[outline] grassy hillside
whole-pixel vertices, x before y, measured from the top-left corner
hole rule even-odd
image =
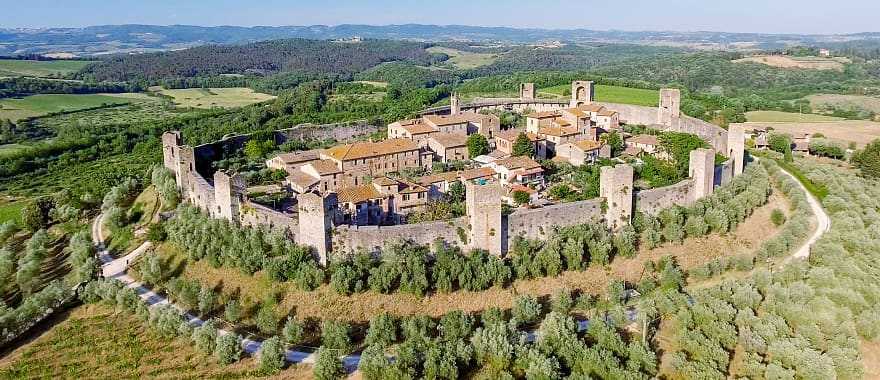
[[[94,61],[69,61],[65,60],[47,61],[23,60],[0,59],[0,76],[7,76],[11,77],[24,76],[42,77],[59,76],[64,75],[78,71]]]
[[[444,47],[435,46],[427,49],[428,52],[435,53],[440,53],[448,55],[451,58],[446,62],[459,69],[470,69],[491,64],[496,61],[496,54],[478,53],[465,51]]]
[[[212,108],[216,107],[225,108],[235,108],[274,99],[276,96],[256,92],[248,88],[199,88],[197,89],[181,89],[163,90],[159,92],[163,95],[170,96],[175,104],[181,107],[188,108]]]
[[[112,96],[100,94],[42,94],[29,96],[22,98],[12,98],[0,99],[0,119],[6,119],[15,120],[44,115],[55,112],[68,111],[98,107],[103,105],[124,104],[131,103],[134,99],[121,96]]]
[[[0,360],[0,378],[201,378],[223,378],[227,379],[260,377],[257,360],[248,358],[229,366],[221,366],[214,357],[197,352],[191,341],[182,339],[167,340],[159,337],[147,329],[141,321],[127,313],[116,313],[113,308],[100,305],[90,305],[76,308],[60,322],[34,341],[19,348]],[[292,367],[278,375],[285,378],[310,378],[310,371],[304,367]]]
[[[647,106],[656,106],[659,102],[659,92],[656,90],[650,90],[617,86],[603,85],[595,85],[595,97],[597,101],[604,102],[628,104]],[[554,86],[536,90],[540,93],[552,94],[559,96],[570,96],[571,85],[569,84]]]
[[[842,118],[812,114],[803,114],[775,111],[752,111],[746,113],[747,122],[830,122],[843,120]]]

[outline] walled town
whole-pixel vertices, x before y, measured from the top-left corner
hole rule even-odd
[[[170,132],[163,135],[164,165],[176,175],[183,197],[213,216],[243,225],[283,228],[297,243],[313,247],[321,263],[327,264],[332,254],[344,255],[355,250],[379,251],[386,241],[398,238],[428,245],[439,238],[446,243],[485,250],[495,255],[504,255],[514,237],[540,238],[544,229],[604,220],[612,231],[630,223],[634,211],[651,213],[672,205],[687,205],[712,193],[715,186],[721,186],[743,171],[745,130],[739,126],[727,130],[680,113],[681,94],[677,89],[663,89],[658,108],[595,102],[593,82],[576,80],[572,85],[570,102],[536,100],[532,83],[521,84],[519,98],[464,104],[453,94],[449,106],[426,110],[419,118],[393,122],[387,126],[387,139],[379,141],[355,139],[370,129],[346,131],[349,142],[322,149],[306,150],[280,154],[265,161],[266,167],[284,171],[287,177],[272,189],[288,200],[282,207],[271,207],[251,201],[248,196],[266,189],[249,189],[240,175],[219,170],[204,178],[201,170],[211,167],[211,159],[228,146],[241,148],[248,136],[232,137],[219,142],[196,147],[184,146],[179,133]],[[709,147],[689,151],[688,178],[676,184],[650,189],[636,188],[631,164],[646,155],[667,158],[655,134],[625,134],[622,125],[644,125],[649,130],[688,133],[700,137]],[[546,161],[576,166],[591,165],[605,159],[612,162],[601,167],[598,198],[572,202],[553,201],[549,196]],[[411,222],[409,217],[463,189],[465,210],[462,216],[430,221]],[[501,129],[499,117],[487,111],[502,109],[524,114],[526,121],[524,129]],[[608,135],[619,135],[625,148],[613,156]],[[305,131],[299,135],[278,131],[276,139],[305,138]],[[473,156],[473,143],[484,145],[482,153]],[[716,153],[726,158],[716,166]]]

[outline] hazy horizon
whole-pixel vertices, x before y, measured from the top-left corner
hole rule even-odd
[[[81,0],[74,6],[58,6],[56,2],[44,0],[6,4],[4,13],[0,15],[0,28],[31,28],[78,27],[125,24],[215,26],[295,26],[356,24],[378,26],[411,24],[554,29],[580,29],[626,31],[718,32],[776,34],[846,34],[880,31],[875,23],[876,14],[880,12],[880,2],[863,0],[842,0],[833,5],[815,0],[779,0],[771,2],[756,0],[710,4],[695,0],[682,0],[665,2],[638,0],[614,2],[555,0],[540,2],[510,1],[503,4],[484,0],[433,2],[377,0],[373,1],[341,0],[325,2],[268,0],[257,3],[231,0],[155,1],[146,2],[127,0],[112,2],[93,0]]]

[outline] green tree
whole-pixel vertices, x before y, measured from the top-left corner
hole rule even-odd
[[[625,148],[625,144],[620,134],[616,131],[611,131],[600,136],[600,141],[605,144],[610,146],[611,150],[612,156],[616,156],[620,154]]]
[[[351,349],[350,326],[344,322],[329,320],[322,322],[321,331],[322,347],[337,350],[341,353],[348,353]]]
[[[341,379],[344,375],[344,370],[341,362],[337,356],[335,350],[324,347],[321,347],[318,351],[313,371],[313,375],[316,380],[334,380]]]
[[[514,202],[518,205],[524,205],[529,203],[530,201],[530,195],[527,191],[517,190],[513,192],[513,198]]]
[[[387,313],[383,313],[373,317],[370,321],[369,329],[365,340],[367,344],[373,346],[388,347],[397,339],[396,334],[396,324],[393,316]]]
[[[467,140],[467,145],[469,157],[472,158],[485,154],[489,153],[489,145],[488,141],[484,135],[476,133],[469,136]]]
[[[535,154],[534,146],[528,137],[523,131],[517,137],[512,148],[512,156],[524,156],[533,157]]]
[[[285,342],[289,344],[299,344],[303,340],[304,334],[304,329],[301,323],[292,317],[288,317],[282,329],[282,336]]]
[[[262,344],[259,353],[260,367],[263,372],[267,374],[274,374],[280,371],[284,364],[284,349],[279,338],[276,335],[262,342]]]
[[[234,333],[230,333],[217,336],[215,347],[215,356],[221,364],[226,365],[236,362],[241,359],[242,352],[241,337]]]
[[[51,221],[50,214],[55,205],[51,197],[39,197],[29,202],[21,211],[22,223],[25,229],[33,232],[48,227]]]
[[[878,139],[873,141],[862,150],[856,152],[851,159],[852,163],[858,168],[863,176],[874,178],[880,178],[880,139]]]

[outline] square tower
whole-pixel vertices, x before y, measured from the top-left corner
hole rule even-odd
[[[335,193],[330,193],[326,197],[313,193],[304,193],[297,196],[298,208],[298,219],[299,230],[296,236],[298,244],[309,246],[314,248],[318,256],[321,265],[327,265],[328,261],[328,254],[331,249],[331,230],[332,226],[331,218],[337,202]]]
[[[727,146],[728,150],[728,157],[733,160],[733,175],[737,176],[743,173],[744,168],[745,150],[745,129],[743,124],[731,124],[729,127],[727,136],[728,136]]]
[[[689,158],[689,175],[693,180],[694,189],[692,195],[693,200],[698,200],[707,196],[711,195],[714,189],[714,180],[715,168],[714,164],[715,156],[715,151],[712,149],[699,148],[691,151]]]
[[[671,126],[674,119],[680,118],[681,93],[679,89],[660,89],[660,102],[658,112],[658,124],[667,126]]]
[[[243,177],[237,173],[230,175],[222,171],[218,171],[214,173],[214,187],[215,191],[214,198],[214,208],[209,212],[217,218],[225,219],[235,224],[240,223],[240,209],[246,189],[246,183]]]
[[[520,86],[520,100],[533,100],[535,97],[535,87],[534,83],[522,83]]]
[[[461,112],[460,99],[459,95],[457,93],[453,93],[450,98],[450,115],[456,115],[460,113]]]
[[[633,207],[633,167],[625,164],[620,164],[613,167],[605,166],[600,169],[600,197],[605,198],[606,204],[605,220],[608,227],[615,231],[631,223]]]
[[[571,98],[570,107],[574,108],[583,105],[591,104],[594,99],[594,83],[591,81],[573,81],[571,89]]]
[[[173,172],[177,172],[177,161],[179,153],[179,147],[181,143],[181,133],[178,131],[169,131],[162,134],[163,156],[163,165],[165,167]]]
[[[477,249],[483,249],[494,255],[499,256],[503,255],[502,243],[505,238],[502,223],[502,188],[499,182],[493,181],[485,184],[478,184],[470,182],[466,183],[466,206],[470,232],[469,239],[469,247]]]

